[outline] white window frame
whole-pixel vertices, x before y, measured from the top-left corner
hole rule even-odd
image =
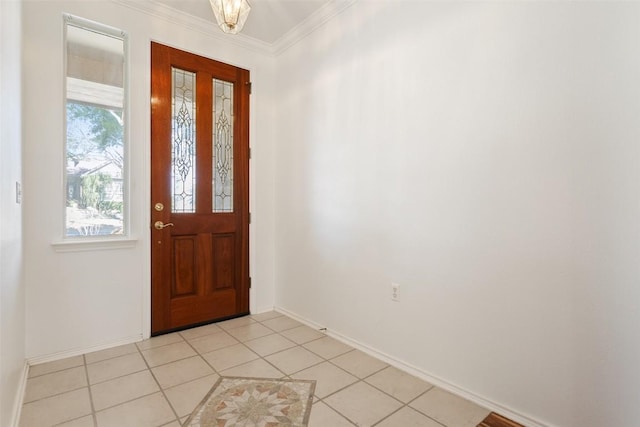
[[[135,246],[137,239],[131,239],[130,228],[130,132],[129,85],[130,63],[129,59],[128,34],[122,30],[69,14],[63,14],[63,91],[64,95],[63,104],[63,159],[62,172],[63,176],[62,199],[62,209],[61,240],[53,244],[55,250],[59,252],[70,252],[86,250],[116,249]],[[123,130],[123,154],[124,158],[123,167],[123,234],[116,235],[67,236],[67,215],[66,211],[67,197],[67,174],[66,170],[67,162],[67,104],[68,100],[67,85],[67,30],[68,26],[72,26],[121,39],[123,43],[124,68],[123,85],[123,100],[122,104],[124,125]],[[92,103],[97,106],[109,107],[109,101]],[[100,85],[96,84],[96,90]]]

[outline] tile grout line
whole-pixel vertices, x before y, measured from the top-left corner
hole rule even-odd
[[[360,378],[333,362],[333,360],[337,358],[357,350],[356,348],[350,346],[352,349],[344,353],[337,355],[330,359],[326,359],[321,355],[307,348],[303,345],[325,338],[321,337],[297,345],[315,354],[339,369],[356,378],[356,381],[341,388],[322,398],[315,396],[319,399],[314,403],[322,402],[351,423],[351,420],[324,400],[360,382],[370,386],[391,398],[397,401],[402,405],[397,409],[376,422],[373,426],[377,425],[401,410],[406,407],[415,411],[442,426],[447,427],[439,421],[424,413],[418,409],[410,406],[411,403],[430,391],[437,388],[436,386],[418,378],[421,381],[431,385],[430,387],[405,403],[402,401],[376,386],[365,380],[392,366],[383,361],[372,356],[369,356],[386,364],[386,366],[362,378]],[[289,375],[294,375],[305,370],[323,363],[321,362]],[[328,334],[324,333],[325,337],[330,337]],[[407,374],[413,377],[413,375]],[[357,423],[352,424],[357,425]]]
[[[380,372],[392,366],[388,365],[362,378],[357,378],[359,380],[335,391],[324,397],[317,400],[322,402],[328,406],[343,417],[348,418],[337,409],[330,405],[330,403],[324,400],[360,382],[370,386],[378,391],[399,402],[401,406],[373,424],[373,427],[377,425],[401,410],[406,407],[412,409],[440,425],[444,427],[448,427],[430,416],[415,408],[410,406],[411,403],[430,391],[436,388],[435,386],[429,383],[430,387],[405,403],[377,386],[366,381],[366,379],[370,378]],[[355,377],[355,375],[347,371],[339,366],[332,363],[333,365],[342,370]],[[326,361],[331,363],[331,359]],[[340,357],[339,355],[334,358]]]
[[[321,356],[316,354],[317,356],[322,358],[323,361],[290,374],[284,372],[268,360],[267,361],[266,357],[298,347],[311,352],[314,354],[311,350],[305,348],[304,344],[324,338],[326,335],[301,343],[293,341],[282,334],[282,332],[300,327],[305,325],[300,323],[297,325],[277,331],[262,323],[265,322],[254,319],[250,319],[254,321],[247,324],[227,329],[221,328],[233,338],[258,357],[250,361],[237,365],[229,367],[219,372],[220,373],[225,370],[235,368],[252,362],[256,360],[261,359],[288,378],[296,373],[322,363],[326,360]],[[278,335],[288,341],[292,342],[294,346],[284,349],[275,352],[264,356],[260,355],[246,344],[247,342],[268,337],[273,335]],[[273,333],[245,340],[241,340],[228,332],[235,329],[248,326],[254,324],[258,324],[274,332]],[[266,320],[267,321],[286,316],[277,316]],[[232,346],[230,345],[212,351],[222,350],[223,349]],[[198,353],[201,357],[203,356],[199,351]],[[214,370],[216,369],[209,364]]]
[[[284,374],[289,378],[293,379],[293,375],[320,365],[327,362],[356,379],[354,382],[346,385],[321,398],[315,394],[319,401],[312,403],[322,402],[331,408],[346,419],[348,419],[345,415],[338,411],[323,400],[339,392],[360,382],[362,382],[370,386],[383,393],[389,397],[397,401],[402,405],[398,409],[377,422],[377,424],[395,413],[404,407],[409,405],[386,392],[373,385],[366,382],[365,380],[374,375],[391,366],[385,363],[385,366],[377,370],[362,378],[359,377],[332,362],[332,360],[357,350],[349,345],[350,350],[339,354],[331,358],[327,358],[304,346],[310,343],[316,341],[329,337],[325,332],[323,336],[301,343],[295,343],[296,346],[273,353],[275,354],[289,350],[293,348],[298,347],[308,351],[322,359],[320,362],[314,364],[289,374]],[[281,333],[286,330],[293,329],[300,326],[294,326],[294,327],[280,331],[275,331],[275,333],[286,339],[289,339]],[[259,356],[267,362],[271,364],[266,358],[266,356]],[[427,391],[433,388],[433,384]],[[416,398],[420,396],[425,393],[421,393]],[[246,344],[245,346],[251,350]],[[268,328],[265,324],[264,326]]]
[[[445,427],[449,427],[437,420],[423,413],[415,408],[411,407],[409,404],[427,392],[432,389],[429,389],[419,395],[414,399],[404,404],[396,410],[387,415],[372,425],[372,427],[378,426],[381,423],[390,418],[395,414],[406,408],[413,410],[439,425]]]
[[[233,345],[237,345],[241,342],[225,330],[221,329],[220,331],[213,334],[209,334],[194,338],[190,339],[184,338],[184,339],[191,347],[197,354],[202,356],[209,353],[229,347]],[[235,342],[231,344],[223,346],[224,347],[215,348],[212,350],[201,352],[193,345],[191,341],[197,341],[209,337],[209,335],[221,334],[223,333],[235,341]]]
[[[238,340],[242,345],[258,356],[259,359],[261,359],[286,377],[288,375],[278,368],[264,357],[256,352],[245,344],[249,341],[253,341],[250,338],[249,340],[243,341]],[[280,335],[278,332],[274,331],[274,333],[254,338],[255,339],[259,339],[268,337],[272,335]],[[231,369],[254,361],[250,361],[243,364],[237,365],[233,367],[227,369]],[[271,330],[273,330],[265,325],[261,325]],[[260,321],[256,321],[257,323],[262,324]],[[258,360],[257,358],[253,360]],[[269,320],[271,319],[266,319]]]
[[[321,402],[327,406],[332,410],[338,414],[349,422],[355,426],[358,426],[358,423],[354,422],[356,421],[353,421],[348,417],[337,409],[332,406],[327,402],[325,402],[321,400],[315,403]],[[358,381],[352,384],[357,384]]]
[[[106,361],[113,360],[121,357],[130,356],[134,354],[138,354],[137,348],[136,346],[136,351],[116,356],[98,361],[85,364],[87,371],[88,376],[88,370],[89,366]],[[130,375],[146,370],[144,369],[139,370],[124,374],[115,376],[107,379],[96,382],[89,385],[98,385],[124,377]]]
[[[261,356],[259,355],[264,361],[272,366],[277,370],[283,373],[285,377],[290,377],[290,376],[295,374],[297,372],[291,373],[289,374],[283,371],[274,364],[269,361],[266,357],[275,355],[276,354],[291,350],[297,347],[299,347],[303,348],[301,344],[298,344],[294,342],[295,346],[284,349],[271,354],[266,356]],[[280,332],[274,332],[273,336],[274,335],[278,335],[286,339],[285,335],[284,337]],[[308,368],[304,368],[302,370],[306,369]],[[288,340],[292,342],[294,341]],[[247,348],[249,348],[248,345]]]
[[[414,410],[420,414],[441,425],[445,427],[449,427],[427,414],[423,413],[422,411],[417,408],[409,405],[414,402],[426,394],[437,388],[434,384],[432,386],[414,398],[407,402],[405,406],[409,408]]]
[[[144,353],[145,352],[159,348],[163,347],[165,346],[161,346],[155,348],[143,350],[139,350],[142,357],[149,369],[155,368],[163,366],[193,357],[195,355],[191,355],[180,357],[177,359],[155,365],[152,368],[147,362]],[[179,344],[186,343],[198,354],[197,350],[189,343],[184,339],[181,341],[176,342],[166,345],[174,345]],[[183,337],[180,335],[181,339]]]
[[[293,348],[298,347],[308,351],[322,359],[321,361],[292,373],[286,375],[287,378],[293,379],[293,375],[320,365],[326,362],[353,377],[357,379],[354,382],[346,385],[321,398],[315,395],[319,399],[315,402],[312,402],[312,406],[319,402],[321,402],[326,405],[342,417],[355,426],[358,424],[354,422],[344,414],[323,400],[346,389],[360,382],[362,382],[373,387],[377,390],[397,401],[402,404],[398,409],[387,415],[376,423],[377,424],[381,422],[406,406],[407,404],[372,385],[366,382],[365,379],[370,377],[391,366],[385,363],[385,366],[371,373],[365,377],[361,378],[330,361],[332,360],[357,350],[349,345],[351,349],[343,353],[338,354],[332,358],[327,358],[304,346],[310,343],[316,341],[329,337],[326,333],[325,335],[302,343],[295,343],[296,346],[273,353],[275,354],[289,350]],[[277,334],[286,339],[287,337],[276,331]],[[270,363],[265,356],[260,356],[268,363]]]
[[[392,366],[387,364],[383,367],[371,373],[364,377],[360,378],[342,367],[335,364],[332,360],[357,350],[354,348],[344,353],[337,355],[330,359],[322,358],[327,362],[346,373],[356,378],[355,382],[346,385],[321,398],[316,395],[318,401],[313,403],[322,402],[344,418],[351,422],[351,420],[344,414],[332,406],[324,400],[344,390],[361,382],[371,387],[400,403],[401,406],[373,424],[374,427],[401,410],[406,407],[413,409],[409,404],[433,388],[433,385],[426,390],[410,400],[406,403],[376,386],[365,380]],[[317,365],[317,364],[297,372],[298,373]],[[416,411],[423,415],[421,411]],[[318,357],[322,357],[319,353]],[[433,418],[426,416],[430,419]],[[438,424],[442,425],[439,421]],[[313,351],[308,349],[306,350]]]
[[[286,377],[288,375],[280,369],[265,358],[254,351],[243,342],[240,343],[259,357],[257,358],[261,359]],[[239,365],[237,365],[234,367],[228,368],[229,370],[238,366],[242,366],[243,364]],[[275,333],[269,335],[273,335],[277,334],[277,332]],[[252,361],[244,363],[251,363]],[[258,360],[259,359],[254,359],[254,360]],[[261,338],[263,337],[258,337]],[[249,341],[251,340],[246,340]]]
[[[137,396],[129,400],[115,404],[103,408],[95,412],[100,412],[108,410],[124,404],[130,403],[136,400],[153,395],[154,394],[158,393],[158,391],[155,391],[148,393]],[[144,371],[140,371],[137,373],[142,372]]]
[[[153,391],[148,393],[142,394],[128,400],[107,406],[98,410],[96,410],[94,405],[94,411],[95,413],[107,410],[124,404],[129,403],[134,401],[157,393],[159,391]],[[100,385],[112,381],[149,371],[150,374],[152,374],[151,370],[145,367],[144,369],[122,375],[106,380],[91,385],[95,386]],[[134,352],[130,354],[135,354]],[[92,402],[93,405],[93,399]]]
[[[136,347],[145,364],[147,367],[147,369],[156,383],[165,401],[169,406],[175,417],[175,421],[180,422],[180,418],[177,413],[160,384],[154,373],[147,362],[139,347],[136,344]],[[139,398],[138,398],[127,401],[130,402]],[[167,423],[159,425],[162,426]]]
[[[40,402],[47,399],[59,396],[86,388],[88,386],[81,386],[79,387],[63,391],[48,395],[42,397],[28,402],[23,403],[23,407],[25,405],[30,405],[37,402]]]
[[[320,355],[319,355],[304,347],[304,344],[324,338],[326,335],[317,338],[304,343],[297,343],[289,338],[282,334],[282,332],[300,327],[301,326],[307,326],[296,321],[299,325],[284,329],[281,331],[274,331],[274,334],[279,336],[295,344],[294,346],[275,352],[269,355],[263,356],[259,355],[264,361],[268,363],[282,373],[288,378],[297,373],[315,366],[322,364],[326,359]],[[297,347],[299,347],[314,354],[324,360],[323,361],[289,374],[285,373],[280,369],[268,360],[266,358],[267,356],[271,356],[282,352],[290,350]],[[262,325],[270,329],[267,325]],[[255,339],[262,338],[260,337]]]
[[[213,370],[215,374],[221,377],[221,371],[219,371],[203,356],[206,354],[212,353],[216,351],[222,350],[236,345],[243,344],[225,330],[220,329],[225,333],[232,338],[237,341],[237,342],[209,351],[202,353],[195,348],[188,339],[186,340],[189,345],[204,362]],[[245,362],[248,363],[250,362]],[[240,365],[235,365],[238,366]]]
[[[77,364],[79,365],[64,368],[57,370],[36,375],[30,376],[27,379],[29,380],[52,374],[58,373],[81,367],[84,364]],[[36,366],[40,366],[38,365],[33,365]]]
[[[221,376],[217,369],[210,364],[204,357],[202,353],[201,353],[193,346],[189,340],[185,338],[185,342],[196,352],[196,355],[202,359],[206,365],[210,367],[213,371],[215,375]],[[185,384],[189,382],[193,381],[206,377],[207,375],[200,377],[186,382],[175,385],[176,386],[181,384]],[[221,348],[225,348],[227,347],[223,347]],[[227,331],[222,331],[225,332]],[[215,351],[217,350],[212,350]]]
[[[97,417],[91,388],[91,384],[89,376],[87,363],[86,359],[86,355],[83,354],[82,357],[83,361],[83,365],[85,373],[85,378],[86,378],[89,397],[91,409],[91,413],[94,426],[97,427]]]
[[[256,360],[261,359],[279,372],[283,374],[284,377],[288,377],[293,374],[288,374],[284,372],[268,360],[265,357],[298,347],[302,347],[302,345],[294,342],[281,334],[281,332],[299,327],[305,325],[301,324],[297,325],[290,328],[286,328],[279,332],[274,330],[268,326],[263,324],[263,321],[252,319],[254,322],[234,328],[228,329],[231,330],[250,325],[256,323],[274,332],[273,333],[257,337],[242,341],[230,334],[235,339],[246,348],[257,356],[259,358],[250,361],[224,369],[232,369],[252,362]],[[273,353],[269,355],[263,356],[259,354],[248,346],[246,343],[250,341],[268,337],[273,335],[278,335],[295,344],[294,346]],[[264,321],[272,320],[283,316],[277,316]]]
[[[144,368],[139,370],[120,375],[104,380],[91,384],[92,385],[98,385],[125,377],[131,375],[145,371],[148,368]]]
[[[287,330],[293,329],[299,326],[294,326],[294,327],[280,331],[274,331],[274,335],[278,335],[283,338],[294,343],[294,346],[280,350],[265,356],[259,355],[258,356],[277,370],[285,375],[285,378],[292,379],[292,376],[307,369],[314,367],[326,362],[330,362],[330,360],[304,347],[305,344],[322,339],[329,335],[325,335],[302,343],[298,343],[292,340],[281,333]],[[296,348],[299,347],[312,353],[322,359],[322,361],[290,374],[286,374],[269,361],[266,357]],[[358,380],[326,396],[327,397],[345,389],[363,380],[361,379],[338,366],[335,366]],[[326,405],[354,426],[358,425],[339,411],[329,405],[325,402],[323,402]],[[311,403],[311,412],[313,409],[313,405],[318,402],[322,402],[322,401],[318,396],[318,401]],[[338,357],[344,354],[350,353],[356,348],[351,348],[353,349],[334,357]],[[244,343],[250,340],[240,342],[250,350],[254,351]],[[262,336],[254,339],[264,338]],[[268,326],[264,325],[263,326],[268,328]],[[307,326],[302,324],[300,326]],[[313,396],[317,398],[317,395]]]

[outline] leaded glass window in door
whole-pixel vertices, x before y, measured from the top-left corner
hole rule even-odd
[[[172,203],[172,213],[194,213],[196,209],[196,74],[191,72],[172,67],[172,134],[171,138],[172,154],[171,160],[172,170],[171,181]]]
[[[213,150],[213,212],[233,212],[234,137],[233,128],[234,119],[233,108],[233,84],[222,80],[213,79],[213,133],[212,138]]]

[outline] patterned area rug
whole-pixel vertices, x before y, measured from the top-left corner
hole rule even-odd
[[[308,423],[316,381],[308,380],[289,380],[237,377],[221,377],[183,425],[183,427],[226,427],[231,426],[254,427],[306,427]]]

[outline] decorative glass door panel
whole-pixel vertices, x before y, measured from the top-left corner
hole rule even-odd
[[[196,74],[191,72],[172,67],[172,156],[171,160],[172,168],[171,180],[172,184],[172,213],[195,213],[196,199],[195,188],[196,168]]]
[[[213,97],[214,101],[213,118],[213,142],[214,146],[213,155],[213,212],[233,212],[233,154],[234,150],[233,125],[233,83],[213,79]]]

